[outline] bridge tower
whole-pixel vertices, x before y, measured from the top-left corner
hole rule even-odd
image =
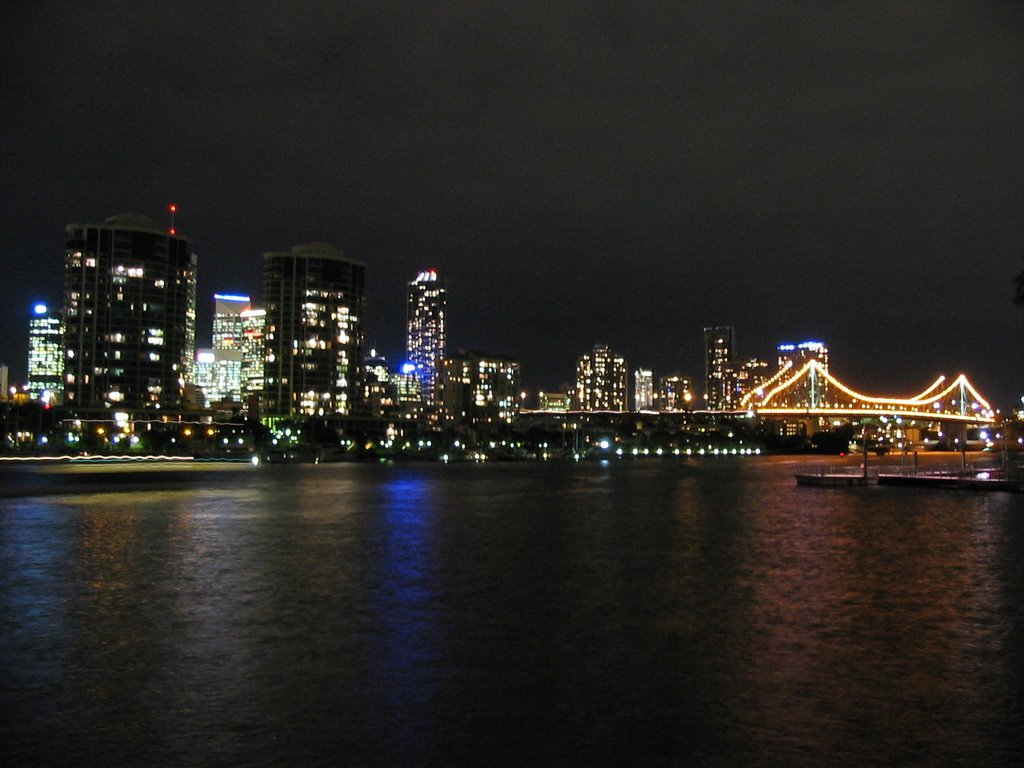
[[[820,388],[818,380],[818,366],[816,360],[811,365],[808,373],[809,383],[809,399],[811,408],[818,408],[820,405]]]

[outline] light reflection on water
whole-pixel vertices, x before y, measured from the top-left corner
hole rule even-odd
[[[246,486],[0,500],[0,602],[4,716],[1,734],[13,759],[28,764],[324,764],[343,759],[359,764],[560,764],[570,761],[725,764],[1016,764],[1024,739],[1024,524],[1018,496],[867,487],[825,490],[797,488],[785,459],[667,462],[562,465],[273,467],[245,477]]]

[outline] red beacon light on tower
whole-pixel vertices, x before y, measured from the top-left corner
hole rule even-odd
[[[171,203],[168,208],[170,215],[170,226],[168,231],[170,235],[176,235],[175,220],[175,216],[177,212],[177,204]]]

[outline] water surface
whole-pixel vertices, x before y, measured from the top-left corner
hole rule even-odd
[[[270,467],[172,488],[0,500],[0,646],[5,765],[451,765],[659,764],[748,765],[1018,765],[1024,742],[1024,510],[1018,495],[889,488],[798,489],[790,459],[733,458],[573,464],[443,465],[337,465]]]

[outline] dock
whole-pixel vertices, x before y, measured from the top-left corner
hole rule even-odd
[[[1012,479],[994,471],[970,471],[968,472],[926,472],[904,473],[880,473],[877,478],[878,485],[909,487],[949,489],[971,491],[989,491],[1022,492],[1022,482],[1017,479]]]
[[[868,478],[864,473],[845,473],[824,472],[820,473],[797,473],[795,477],[798,485],[817,486],[862,486],[867,484]]]

